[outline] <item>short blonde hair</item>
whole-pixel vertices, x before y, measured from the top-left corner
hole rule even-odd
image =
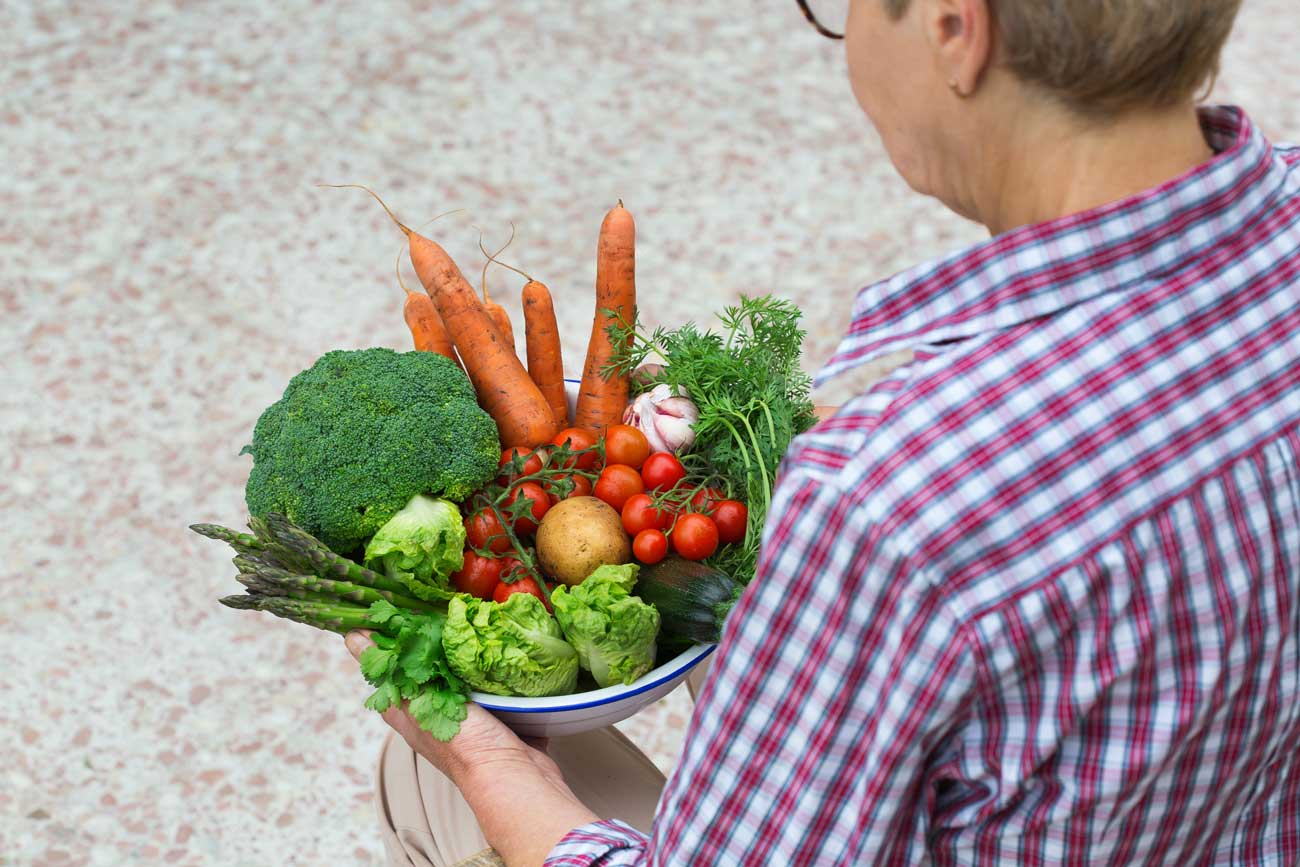
[[[999,60],[1025,82],[1037,85],[1072,109],[1088,115],[1104,115],[1138,107],[1165,107],[1195,98],[1202,87],[1211,84],[1218,70],[1220,55],[1240,7],[1242,0],[988,0],[1001,41]],[[902,16],[910,0],[884,0],[891,15]]]

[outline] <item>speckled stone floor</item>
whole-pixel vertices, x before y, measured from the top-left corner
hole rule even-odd
[[[612,0],[487,2],[0,2],[0,416],[0,504],[6,555],[0,569],[0,627],[10,659],[0,673],[0,864],[378,864],[381,854],[370,805],[371,768],[384,725],[360,706],[366,690],[339,642],[297,626],[221,609],[213,600],[233,587],[223,550],[184,529],[193,520],[239,523],[248,458],[237,457],[257,415],[291,376],[328,348],[407,345],[392,267],[402,239],[361,192],[316,189],[315,182],[368,182],[414,222],[453,207],[468,211],[442,221],[438,235],[469,270],[479,263],[471,221],[497,243],[514,220],[519,236],[508,258],[546,279],[555,293],[570,367],[580,363],[591,311],[595,236],[603,212],[620,196],[638,218],[641,308],[651,323],[699,318],[742,292],[785,292],[807,310],[809,369],[830,354],[856,286],[980,237],[981,231],[909,192],[895,176],[847,90],[840,49],[804,27],[793,3],[741,4],[726,0],[630,6]],[[1250,0],[1232,40],[1215,99],[1244,104],[1273,137],[1300,139],[1300,16],[1292,0]],[[673,763],[690,705],[680,690],[623,726],[665,769]],[[516,315],[518,281],[496,273],[490,283]]]

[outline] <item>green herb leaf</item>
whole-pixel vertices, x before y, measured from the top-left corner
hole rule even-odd
[[[367,681],[373,685],[377,685],[390,673],[397,662],[397,655],[391,651],[377,646],[371,646],[361,653],[360,664],[363,675]]]
[[[408,711],[420,726],[438,739],[445,741],[449,740],[459,731],[459,723],[466,718],[465,696],[448,690],[427,689],[409,703]]]
[[[366,708],[382,713],[391,707],[400,704],[401,697],[397,688],[392,682],[385,682],[379,686],[365,702]]]
[[[370,607],[367,614],[367,619],[371,622],[377,625],[382,625],[388,622],[392,618],[401,615],[401,611],[389,602],[380,600],[373,603]]]

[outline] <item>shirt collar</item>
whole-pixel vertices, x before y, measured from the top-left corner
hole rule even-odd
[[[1044,223],[1018,228],[934,262],[920,265],[862,289],[855,299],[850,330],[829,362],[816,377],[817,384],[894,351],[994,332],[1054,313],[1109,292],[1118,291],[1177,268],[1249,220],[1279,193],[1287,172],[1283,162],[1241,109],[1233,107],[1201,108],[1201,126],[1217,156],[1185,174],[1136,196]]]

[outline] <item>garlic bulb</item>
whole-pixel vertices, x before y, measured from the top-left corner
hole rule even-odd
[[[699,421],[699,411],[695,404],[680,392],[665,384],[659,384],[649,391],[638,396],[627,408],[624,415],[624,423],[635,426],[645,434],[653,451],[683,452],[689,450],[693,444],[695,436],[693,425]]]

